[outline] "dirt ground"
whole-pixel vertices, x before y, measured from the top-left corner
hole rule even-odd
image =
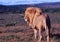
[[[23,18],[23,14],[0,14],[0,42],[36,42],[38,41],[34,39],[33,31],[28,25],[28,23],[27,25]],[[50,32],[51,34],[50,38],[50,42],[60,42],[60,14],[58,13],[46,13],[50,16],[51,22],[51,27]],[[42,38],[42,42],[46,42],[46,37],[45,35],[43,40]],[[43,36],[45,33],[44,31]]]

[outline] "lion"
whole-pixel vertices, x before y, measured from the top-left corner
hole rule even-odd
[[[51,25],[49,16],[46,14],[42,13],[42,10],[40,8],[34,7],[28,7],[25,12],[25,16],[24,17],[25,21],[29,24],[30,28],[31,26],[34,31],[34,36],[36,40],[37,36],[37,31],[39,35],[39,39],[38,42],[42,42],[42,29],[45,29],[47,36],[47,42],[51,41],[50,40],[49,37]]]

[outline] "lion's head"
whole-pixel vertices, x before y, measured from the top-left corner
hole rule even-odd
[[[27,23],[29,23],[29,25],[32,25],[32,22],[35,14],[40,15],[42,11],[40,8],[34,7],[28,7],[25,12],[25,14],[24,18]]]

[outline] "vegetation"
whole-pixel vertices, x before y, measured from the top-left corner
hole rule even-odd
[[[47,9],[43,9],[42,8],[43,12],[49,13],[60,12],[60,8],[45,8]]]

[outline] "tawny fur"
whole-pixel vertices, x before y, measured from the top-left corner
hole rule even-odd
[[[37,38],[37,33],[39,30],[39,38],[38,42],[43,42],[41,41],[42,39],[42,34],[41,33],[42,29],[45,29],[47,36],[47,42],[49,42],[49,32],[50,34],[49,30],[51,26],[50,25],[50,19],[48,15],[47,14],[43,14],[41,9],[36,7],[28,7],[25,12],[25,16],[24,17],[25,21],[27,21],[27,23],[28,21],[30,28],[31,26],[34,31],[34,37]]]

